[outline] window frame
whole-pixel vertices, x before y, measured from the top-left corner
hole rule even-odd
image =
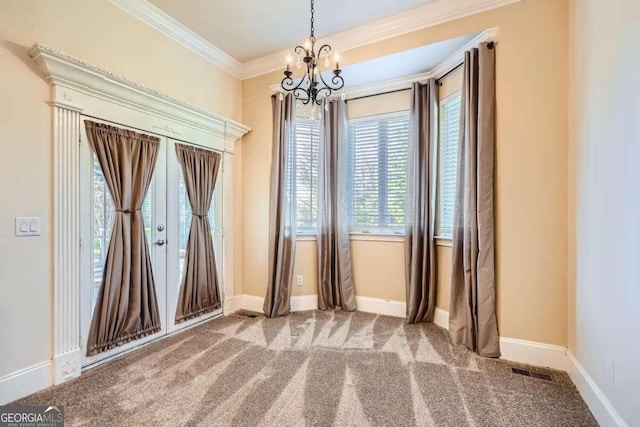
[[[314,240],[310,237],[317,236],[317,225],[320,206],[319,205],[319,200],[316,200],[316,215],[315,220],[316,226],[298,226],[298,202],[299,198],[297,193],[296,195],[296,204],[295,208],[296,214],[296,232],[297,240]],[[311,180],[315,180],[316,192],[316,199],[318,195],[319,185],[319,157],[320,135],[320,121],[312,118],[298,116],[295,120],[294,127],[294,144],[298,145],[297,134],[297,125],[301,122],[307,122],[317,126],[318,136],[318,144],[316,148],[316,155],[318,155],[317,164],[315,175]],[[294,178],[296,181],[296,192],[298,188],[297,164],[298,160],[297,155],[298,151],[296,148],[296,175]],[[313,143],[313,134],[311,137],[311,146]],[[314,171],[312,167],[312,176]],[[311,160],[313,162],[312,157]]]
[[[451,228],[451,233],[443,233],[442,226],[441,208],[442,196],[441,180],[442,166],[442,143],[441,139],[442,111],[445,106],[460,97],[461,108],[462,106],[462,90],[459,89],[439,100],[438,107],[438,127],[437,136],[438,140],[437,147],[437,173],[436,196],[435,229],[435,234],[434,238],[437,244],[443,246],[452,246],[453,234],[453,224]],[[459,127],[461,116],[461,111],[458,123]],[[457,167],[460,166],[456,164],[456,178],[457,176]],[[457,149],[459,149],[459,137],[458,140],[458,145]]]
[[[363,240],[367,241],[371,240],[390,241],[404,241],[406,223],[399,227],[384,227],[352,226],[352,204],[350,199],[348,207],[349,234],[352,240]],[[351,129],[352,123],[371,121],[373,118],[384,119],[398,117],[406,117],[408,121],[407,151],[411,132],[410,125],[410,109],[358,117],[348,119],[348,139]],[[350,159],[348,173],[350,179],[353,171],[351,169],[353,164]],[[351,198],[353,189],[350,185],[348,189],[349,197]],[[406,187],[404,201],[406,202]],[[349,156],[353,155],[350,150]],[[352,151],[352,146],[348,148]],[[349,179],[350,183],[354,180]],[[347,144],[351,144],[350,140]],[[407,160],[407,168],[408,166],[408,158]]]

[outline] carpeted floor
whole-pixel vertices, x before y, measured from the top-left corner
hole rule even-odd
[[[402,319],[363,313],[309,311],[294,313],[287,317],[273,319],[231,316],[214,320],[84,373],[80,378],[22,399],[14,404],[61,404],[65,406],[66,425],[119,426],[151,425],[156,426],[198,425],[209,426],[414,426],[589,426],[598,425],[565,373],[536,369],[553,375],[553,382],[512,373],[510,364],[503,361],[481,358],[463,348],[449,346],[446,331],[432,324],[406,325]]]

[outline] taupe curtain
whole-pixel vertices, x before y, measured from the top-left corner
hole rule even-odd
[[[89,142],[96,154],[115,207],[114,221],[101,285],[91,324],[87,346],[87,356],[93,355],[161,330],[154,280],[142,215],[141,207],[152,177],[159,148],[158,138],[103,124],[85,121],[85,125]]]
[[[221,154],[212,151],[182,144],[176,144],[176,154],[182,170],[186,189],[192,211],[192,216],[184,263],[184,269],[177,306],[175,320],[178,323],[214,310],[221,306],[218,291],[218,278],[210,224],[208,215],[221,162]]]
[[[405,228],[405,270],[406,292],[406,312],[408,324],[433,320],[435,310],[436,272],[435,244],[434,240],[435,234],[436,165],[438,116],[438,87],[435,79],[431,79],[424,85],[417,83],[412,84],[411,98],[410,121],[411,130],[409,142],[407,184],[407,200]]]
[[[340,308],[346,311],[354,311],[356,307],[350,247],[348,218],[347,167],[347,109],[345,100],[338,100],[329,102],[327,113],[322,116],[319,151],[318,228],[317,235],[318,257],[318,307],[322,310]]]
[[[271,169],[269,232],[268,285],[263,309],[268,318],[290,314],[290,299],[295,253],[296,225],[295,146],[295,101],[292,94],[277,96],[272,96],[273,122],[273,137]]]
[[[495,51],[492,44],[483,43],[465,54],[456,197],[452,255],[453,259],[449,326],[452,344],[462,344],[483,356],[500,357],[498,329],[496,320],[494,254],[494,155],[495,133]]]

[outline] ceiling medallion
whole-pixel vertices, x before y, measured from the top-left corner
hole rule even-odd
[[[321,45],[316,54],[315,47],[316,39],[314,33],[314,0],[311,0],[311,30],[309,38],[305,41],[304,46],[297,45],[294,50],[297,56],[296,68],[300,69],[305,66],[305,74],[301,77],[294,78],[291,70],[292,58],[290,53],[287,58],[287,65],[281,85],[282,89],[288,93],[293,93],[294,97],[304,105],[313,104],[312,115],[315,110],[315,106],[325,104],[325,109],[329,109],[327,101],[334,91],[344,88],[344,82],[339,65],[339,58],[337,52],[334,54],[335,68],[330,79],[325,80],[320,69],[320,64],[322,60],[326,69],[330,67],[331,46],[327,44]]]

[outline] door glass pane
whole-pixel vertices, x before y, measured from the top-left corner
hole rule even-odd
[[[93,231],[92,242],[93,244],[92,271],[91,312],[93,312],[102,280],[113,224],[115,208],[101,168],[97,158],[94,154],[93,157]],[[142,213],[145,226],[145,233],[149,244],[151,244],[152,231],[153,225],[153,194],[154,180],[152,180],[148,191],[143,202]]]
[[[178,206],[179,214],[179,278],[182,280],[184,269],[184,263],[186,256],[186,250],[189,234],[192,215],[192,211],[187,192],[184,180],[184,176],[181,167],[179,167],[179,204]],[[210,222],[212,239],[215,238],[216,221],[215,220],[215,190],[212,199],[208,214],[209,222]]]

